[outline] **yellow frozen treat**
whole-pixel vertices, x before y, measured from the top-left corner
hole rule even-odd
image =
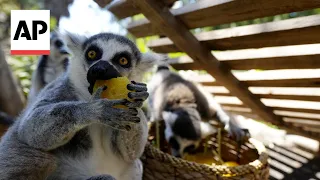
[[[103,98],[112,99],[126,99],[130,100],[128,97],[128,93],[130,92],[132,92],[127,89],[127,85],[131,83],[129,79],[126,77],[116,77],[118,78],[113,78],[109,80],[96,80],[95,85],[94,83],[93,91],[96,91],[99,87],[103,86],[107,86],[107,88],[104,92],[103,90],[101,97]],[[118,105],[114,107],[120,108],[124,108],[126,106],[120,105]]]

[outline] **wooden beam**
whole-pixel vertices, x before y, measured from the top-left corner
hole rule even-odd
[[[320,96],[316,96],[302,95],[284,95],[268,94],[258,94],[259,98],[280,99],[293,100],[310,101],[320,102]],[[319,90],[320,92],[320,89]]]
[[[271,80],[256,80],[242,81],[245,82],[248,86],[261,87],[320,87],[320,78],[305,78],[301,79],[289,79]],[[202,82],[200,83],[206,86],[215,86],[219,85],[219,83],[215,81],[209,81],[211,82],[205,81],[206,82]]]
[[[130,0],[133,2],[142,10],[143,14],[168,36],[177,46],[185,52],[192,58],[203,66],[207,72],[213,76],[222,84],[227,87],[230,92],[238,97],[247,105],[260,116],[265,120],[271,122],[275,124],[282,124],[282,119],[274,114],[271,109],[267,107],[254,95],[249,91],[247,86],[236,79],[233,75],[228,67],[223,65],[212,55],[210,50],[205,45],[200,43],[192,34],[187,28],[179,19],[174,17],[165,6],[158,1],[154,0],[142,0],[136,1]]]
[[[269,99],[262,99],[262,101],[266,106],[274,108],[278,107],[281,108],[291,108],[293,112],[294,111],[299,108],[298,112],[300,109],[300,113],[303,109],[310,110],[314,110],[320,112],[320,104],[319,102],[303,101],[289,100]],[[239,105],[243,105],[243,102],[238,98],[234,96],[214,96],[215,99],[218,103],[226,105],[226,104]]]
[[[171,13],[184,23],[188,29],[191,29],[200,27],[213,26],[235,22],[254,19],[259,18],[281,14],[301,11],[320,7],[320,2],[316,0],[295,0],[294,2],[290,0],[284,0],[280,1],[276,0],[267,0],[269,1],[261,0],[219,0],[215,1],[211,0],[202,0],[195,3],[186,5],[180,8],[171,10]],[[142,37],[165,33],[161,28],[157,28],[157,24],[152,25],[149,20],[143,19],[138,22],[134,22],[129,24],[127,29],[132,34],[137,37]],[[153,20],[150,21],[154,22]]]
[[[260,97],[259,98],[271,99],[275,99],[292,100],[310,101],[320,102],[320,96],[316,96],[302,95],[286,95],[268,94],[255,94]],[[212,95],[217,96],[232,96],[232,94],[222,92],[218,92],[216,93],[212,93]],[[319,90],[320,92],[320,89]]]
[[[316,109],[306,109],[296,108],[280,107],[273,107],[274,110],[285,111],[290,112],[288,111],[295,112],[307,113],[316,114],[320,114],[320,111]]]
[[[320,43],[320,39],[316,36],[320,29],[320,15],[313,15],[304,17],[296,18],[268,23],[243,26],[225,29],[217,30],[195,34],[196,38],[201,42],[206,43],[210,49],[217,50],[231,50],[242,49],[257,48],[277,46],[281,46],[307,44]],[[155,52],[164,53],[178,52],[180,51],[169,38],[162,38],[149,41],[146,45]]]
[[[249,70],[253,69],[268,70],[291,69],[307,69],[320,68],[320,53],[315,55],[290,56],[281,57],[265,58],[248,59],[234,60],[220,60],[220,62],[229,66],[233,70]],[[177,70],[203,70],[200,64],[194,62],[190,59],[185,56],[183,57],[177,58],[169,60],[170,65]],[[179,63],[179,60],[175,60],[184,58],[192,61],[186,62]]]
[[[312,126],[319,126],[320,129],[320,121],[308,120],[297,118],[283,118],[285,122],[289,122],[303,125]]]
[[[305,101],[311,101],[320,102],[320,88],[282,88],[276,87],[278,88],[262,87],[251,87],[251,92],[258,96],[259,98],[274,99],[298,100]],[[204,88],[215,96],[232,96],[228,90],[225,87],[221,86],[204,86]]]
[[[320,68],[320,55],[319,51],[320,47],[320,44],[310,44],[306,45],[296,45],[292,46],[272,47],[257,49],[235,50],[231,51],[227,51],[213,52],[213,55],[222,63],[226,63],[231,69],[238,70],[243,70],[258,69],[265,70],[288,69],[311,69]],[[172,66],[178,70],[187,69],[198,70],[202,70],[202,67],[187,56],[181,56],[181,57],[170,59],[169,62]]]
[[[279,107],[272,107],[272,109],[279,111],[284,111],[292,113],[309,113],[309,115],[312,114],[320,114],[320,110],[312,109],[305,109],[297,108]],[[236,111],[251,112],[251,109],[245,106],[246,105],[238,104],[223,104],[222,102],[222,107],[225,109]],[[288,115],[287,117],[289,117]]]
[[[25,98],[22,91],[13,75],[9,66],[6,61],[5,55],[2,49],[1,44],[0,46],[0,85],[1,89],[0,98],[0,110],[8,114],[9,115],[14,117],[20,114],[20,113],[23,109],[25,104]]]
[[[136,15],[141,13],[140,9],[133,4],[129,1],[125,0],[117,0],[108,7],[107,9],[113,13],[118,19],[121,19]],[[167,6],[171,7],[174,3],[177,0],[162,0]],[[109,0],[94,0],[97,1],[111,1]],[[104,2],[104,6],[101,7],[103,7],[108,4],[106,4]]]
[[[320,114],[307,113],[301,112],[286,111],[274,110],[275,114],[277,114],[281,116],[288,117],[293,117],[305,119],[315,120],[320,121]]]
[[[300,70],[281,70],[259,71],[232,72],[239,80],[244,82],[247,86],[262,87],[316,87],[320,87],[320,69]],[[218,82],[208,74],[202,75],[198,75],[196,74],[187,78],[189,79],[202,84],[206,86],[215,86],[220,84],[219,80]]]
[[[299,79],[289,79],[271,80],[256,80],[244,81],[246,82],[248,86],[263,87],[320,87],[320,78],[303,78]]]

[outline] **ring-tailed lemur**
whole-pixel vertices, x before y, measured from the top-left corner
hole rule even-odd
[[[47,85],[39,94],[35,102],[28,107],[5,134],[0,144],[0,179],[53,180],[69,180],[96,179],[104,180],[108,179],[127,180],[142,180],[142,164],[139,159],[143,152],[147,139],[148,130],[146,118],[140,108],[143,102],[148,96],[147,88],[145,84],[135,82],[140,80],[142,73],[153,65],[163,57],[155,54],[141,54],[133,42],[122,36],[106,33],[100,34],[87,38],[66,33],[66,42],[73,55],[70,60],[67,73]],[[108,79],[119,76],[119,72],[121,76],[125,76],[134,81],[126,87],[133,91],[127,95],[134,101],[129,101],[125,99],[111,100],[99,98],[102,92],[109,87],[99,88],[92,96],[89,92],[96,79]],[[120,103],[129,108],[113,108]]]
[[[211,94],[207,93],[201,86],[190,81],[186,80],[176,73],[170,71],[168,66],[164,65],[160,65],[155,74],[148,85],[150,96],[148,100],[151,121],[160,120],[164,120],[166,125],[165,132],[165,137],[171,146],[173,155],[178,157],[182,156],[184,152],[192,152],[198,146],[201,139],[217,131],[212,126],[207,123],[209,119],[215,119],[221,122],[225,125],[225,129],[239,140],[245,135],[244,131],[237,126],[231,116],[229,116],[213,98]]]
[[[61,39],[56,32],[52,32],[50,38],[50,55],[43,55],[39,57],[38,63],[36,68],[32,76],[30,92],[28,98],[28,102],[29,104],[33,102],[41,89],[46,85],[54,80],[59,76],[66,71],[67,67],[69,54],[67,50],[67,48]]]

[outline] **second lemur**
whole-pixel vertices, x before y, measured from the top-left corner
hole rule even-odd
[[[56,32],[52,32],[50,38],[50,55],[44,55],[40,56],[35,70],[32,75],[31,85],[29,94],[28,99],[28,104],[32,103],[35,99],[38,94],[44,87],[45,86],[54,80],[63,73],[67,70],[68,61],[69,55],[67,48],[61,38]]]
[[[192,152],[198,146],[201,139],[215,132],[217,130],[207,123],[210,119],[220,121],[225,127],[225,129],[239,141],[246,135],[245,131],[238,127],[233,118],[233,117],[226,113],[218,103],[214,99],[211,94],[207,93],[199,84],[196,84],[183,78],[178,74],[170,71],[168,66],[164,65],[160,65],[155,74],[148,85],[150,96],[148,100],[151,121],[164,120],[166,128],[165,129],[165,137],[171,146],[172,150],[171,151],[174,156],[180,157],[186,152]]]

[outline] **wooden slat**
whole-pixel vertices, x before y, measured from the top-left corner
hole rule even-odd
[[[233,75],[228,67],[221,65],[217,59],[212,55],[210,49],[209,49],[198,41],[181,21],[173,16],[168,9],[163,6],[159,1],[153,0],[142,0],[136,1],[130,0],[133,2],[140,8],[145,16],[151,21],[160,29],[181,49],[185,52],[196,61],[206,68],[205,69],[208,73],[212,75],[222,84],[227,87],[230,92],[238,97],[260,116],[265,120],[271,122],[275,124],[281,124],[282,122],[281,118],[273,114],[272,110],[268,108],[261,103],[257,97],[250,93],[246,85],[238,81]]]
[[[260,98],[264,98],[279,99],[296,100],[309,101],[313,101],[320,102],[320,96],[316,96],[302,95],[304,96],[300,95],[282,95],[266,94],[260,94],[258,95]]]
[[[244,81],[246,82],[248,86],[263,87],[320,87],[320,78],[305,78],[303,79],[290,79],[272,80],[262,80],[254,81],[255,80],[248,81]]]
[[[299,112],[306,113],[316,114],[320,114],[320,111],[315,109],[306,109],[296,108],[280,107],[273,107],[274,110],[285,111]]]
[[[268,99],[267,99],[262,99],[262,101],[266,106],[274,108],[288,108],[292,110],[290,111],[298,111],[303,112],[302,110],[310,111],[311,110],[320,114],[320,102],[303,101],[291,100]],[[238,97],[232,96],[216,96],[214,97],[217,102],[224,105],[239,105],[241,108],[241,105],[243,105],[242,101],[237,98]]]
[[[303,79],[290,79],[272,80],[256,80],[244,81],[248,86],[263,87],[320,87],[320,78],[305,78]],[[201,82],[201,84],[208,86],[215,86],[219,85],[219,83],[215,81],[210,81],[212,82],[205,81],[207,82]]]
[[[296,100],[307,101],[311,101],[320,102],[320,96],[316,96],[302,95],[285,95],[267,94],[255,94],[260,98],[273,99],[290,100]],[[211,93],[215,96],[231,96],[233,95],[228,93],[222,92],[218,92],[216,93]]]
[[[305,44],[319,43],[320,39],[317,35],[320,30],[320,15],[313,15],[311,16],[303,17],[261,24],[243,26],[226,29],[204,32],[195,35],[198,40],[206,44],[210,49],[217,50],[229,50],[242,49],[257,48],[277,46],[281,46]],[[162,38],[149,41],[147,46],[156,52],[163,53],[178,52],[180,51],[169,38]]]
[[[279,111],[283,111],[297,113],[297,112],[300,113],[319,114],[320,114],[320,110],[312,109],[305,109],[297,108],[279,107],[271,107],[275,110]],[[251,112],[251,109],[245,106],[246,105],[238,104],[223,104],[222,102],[222,107],[225,109],[233,111]]]
[[[320,114],[307,113],[299,112],[287,111],[283,111],[275,110],[274,112],[279,115],[285,117],[294,117],[306,119],[315,120],[320,121]]]
[[[312,126],[318,126],[319,129],[320,127],[320,121],[308,120],[297,118],[283,118],[285,122],[289,122],[303,125]]]
[[[320,8],[320,1],[314,0],[284,0],[280,1],[276,0],[234,0],[215,0],[217,1],[209,0],[202,0],[195,3],[186,5],[182,8],[176,9],[171,10],[171,13],[179,19],[190,29],[199,27],[212,26],[223,24],[240,21],[247,20],[280,14],[301,11],[309,9]],[[156,28],[156,23],[152,26],[148,19],[144,19],[137,22],[134,22],[128,25],[128,29],[134,36],[139,37],[161,34],[161,28]]]
[[[108,10],[112,12],[117,18],[121,19],[139,14],[141,13],[140,9],[133,4],[129,1],[125,0],[117,0],[108,7]],[[164,3],[170,7],[171,7],[176,0],[163,0]],[[107,1],[109,0],[104,0]],[[102,7],[104,7],[103,5]]]
[[[291,56],[283,57],[265,58],[253,59],[233,60],[223,61],[219,61],[227,65],[232,69],[235,70],[246,70],[257,69],[266,70],[289,69],[303,69],[320,68],[320,55],[318,54],[316,55]],[[203,67],[197,63],[191,62],[187,62],[185,63],[171,63],[171,65],[174,69],[179,70],[203,70]],[[169,62],[172,61],[178,61],[176,60],[169,60]]]
[[[320,88],[282,88],[276,87],[278,88],[262,87],[251,87],[250,90],[260,98],[281,99],[294,100],[311,101],[320,102]],[[209,92],[216,96],[232,96],[228,90],[224,87],[220,86],[204,86],[204,89]]]
[[[308,45],[296,45],[292,46],[272,47],[267,48],[255,49],[238,50],[230,51],[214,52],[213,54],[220,62],[225,63],[232,69],[237,70],[242,70],[259,69],[264,70],[287,69],[309,69],[320,68],[320,44],[310,44]],[[202,70],[203,68],[198,64],[194,62],[190,57],[186,56],[181,56],[181,57],[168,60],[171,65],[178,70],[186,69],[197,70]]]
[[[247,86],[262,87],[320,87],[320,69],[311,69],[309,70],[306,69],[302,70],[281,70],[259,71],[232,72],[239,80],[244,82]],[[200,75],[194,74],[194,76],[189,75],[189,79],[202,84],[206,86],[215,86],[221,84],[220,82],[215,82],[217,81],[208,74],[204,75]]]

